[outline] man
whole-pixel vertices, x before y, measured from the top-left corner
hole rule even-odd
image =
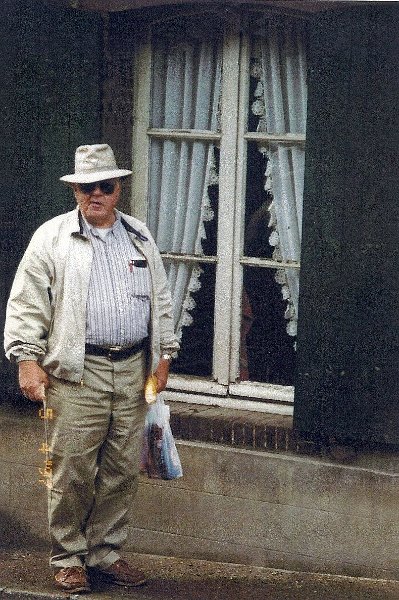
[[[116,210],[121,188],[120,178],[130,175],[131,171],[118,169],[112,150],[106,143],[78,147],[75,156],[75,173],[60,178],[72,186],[77,203],[76,209],[45,222],[34,234],[17,271],[7,307],[5,334],[6,357],[18,363],[20,389],[33,402],[46,402],[49,460],[52,475],[48,495],[49,523],[52,549],[50,563],[54,570],[56,586],[72,593],[90,591],[90,569],[117,584],[133,586],[145,583],[144,574],[120,558],[119,550],[126,538],[127,516],[137,485],[139,459],[146,409],[143,391],[146,375],[156,373],[158,393],[166,387],[171,357],[179,348],[173,329],[171,297],[161,257],[146,226],[136,219]]]

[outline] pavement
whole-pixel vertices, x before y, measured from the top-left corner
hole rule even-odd
[[[43,550],[22,551],[14,549],[0,548],[0,600],[8,600],[64,600],[68,599],[100,600],[271,600],[399,600],[399,581],[340,576],[316,573],[296,572],[244,565],[149,555],[126,553],[124,558],[142,569],[148,577],[147,584],[139,588],[130,588],[94,583],[90,594],[81,595],[62,593],[55,588],[51,571],[48,565],[48,553]]]

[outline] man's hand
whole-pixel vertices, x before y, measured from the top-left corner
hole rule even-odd
[[[157,379],[157,393],[162,392],[166,387],[168,378],[170,362],[166,359],[161,358],[159,362],[158,366],[155,372]]]
[[[45,399],[45,389],[48,387],[49,383],[48,377],[46,373],[36,361],[26,360],[18,363],[19,373],[19,386],[24,396],[34,402],[43,402]]]

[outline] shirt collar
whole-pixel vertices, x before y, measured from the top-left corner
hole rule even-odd
[[[89,223],[82,213],[80,212],[85,233],[90,233],[93,235],[98,235],[98,229],[100,229]],[[120,215],[115,211],[115,220],[112,226],[108,228],[103,228],[108,230],[108,232],[110,232],[115,233],[115,232],[122,224]]]
[[[70,214],[71,217],[69,221],[70,225],[70,233],[73,235],[85,235],[84,229],[85,221],[79,207],[76,207]],[[136,229],[137,225],[135,227],[126,220],[128,217],[116,209],[115,208],[115,213],[118,223],[119,219],[124,228],[130,233],[134,234],[137,239],[141,242],[147,242],[148,238],[143,232],[138,229]]]

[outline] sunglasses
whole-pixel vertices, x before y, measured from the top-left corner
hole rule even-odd
[[[109,195],[113,193],[116,187],[116,183],[112,181],[106,180],[96,182],[88,183],[83,183],[77,184],[80,191],[85,194],[89,194],[93,192],[96,188],[98,186],[103,194]]]

